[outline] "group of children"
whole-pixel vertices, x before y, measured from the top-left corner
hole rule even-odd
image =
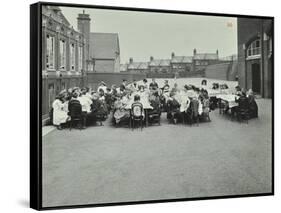
[[[210,110],[210,100],[208,95],[208,91],[206,87],[208,81],[204,80],[201,83],[201,87],[197,87],[193,85],[185,85],[181,89],[176,82],[171,88],[167,79],[161,88],[155,80],[154,78],[149,84],[146,78],[141,81],[133,81],[132,83],[128,84],[127,80],[123,80],[122,84],[118,88],[115,84],[107,88],[106,82],[101,81],[96,91],[86,87],[82,88],[76,87],[61,91],[52,104],[51,117],[52,122],[58,129],[62,129],[64,125],[71,119],[71,114],[74,110],[76,106],[80,105],[81,107],[82,128],[86,128],[87,125],[98,120],[105,120],[111,111],[114,124],[118,124],[123,121],[128,122],[130,115],[128,105],[132,104],[137,98],[140,103],[150,106],[148,113],[156,113],[167,112],[167,118],[171,123],[175,123],[188,121],[192,122],[197,119],[206,119],[210,120],[209,114]],[[257,106],[255,102],[253,94],[250,92],[247,96],[238,86],[236,89],[241,96],[240,100],[243,100],[243,97],[247,97],[247,103],[251,109],[251,117],[257,117]],[[212,85],[216,88],[217,85]]]

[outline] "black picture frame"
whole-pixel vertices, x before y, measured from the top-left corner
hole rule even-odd
[[[30,207],[37,210],[63,209],[74,208],[96,207],[103,206],[127,205],[144,204],[154,203],[175,202],[184,201],[217,199],[236,198],[262,196],[270,196],[274,195],[274,116],[274,17],[268,16],[247,15],[235,14],[214,13],[185,11],[141,8],[122,7],[95,5],[73,4],[65,3],[43,2],[39,2],[34,4],[30,5]],[[271,152],[272,160],[272,189],[270,193],[248,194],[234,195],[203,197],[177,199],[157,200],[148,200],[132,202],[108,203],[97,204],[75,205],[64,206],[46,207],[42,207],[42,124],[41,120],[42,104],[42,80],[41,71],[42,63],[41,65],[42,51],[42,37],[41,22],[42,24],[41,11],[43,5],[57,6],[81,8],[106,9],[114,10],[133,11],[160,13],[199,15],[218,16],[229,17],[248,18],[271,19],[273,24],[272,29],[272,51],[273,57],[272,61],[273,65],[272,79],[272,154]]]

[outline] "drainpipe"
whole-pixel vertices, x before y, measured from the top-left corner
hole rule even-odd
[[[263,23],[263,19],[261,19],[261,34],[260,38],[261,42],[260,41],[261,45],[261,67],[260,65],[261,71],[260,69],[261,73],[261,95],[264,99],[264,69],[265,71],[264,66],[264,37],[263,39],[264,34]]]

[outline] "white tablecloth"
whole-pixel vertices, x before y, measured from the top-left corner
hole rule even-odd
[[[144,109],[153,109],[153,108],[148,101],[143,100],[139,101],[142,103]],[[127,108],[127,110],[131,109],[131,107],[134,102],[133,100],[130,100],[125,107],[126,110]]]
[[[228,103],[228,107],[231,108],[239,105],[237,104],[239,103],[235,102],[235,100],[237,97],[236,95],[228,94],[221,94],[216,96],[218,97],[216,98],[220,98],[223,102],[224,101]]]

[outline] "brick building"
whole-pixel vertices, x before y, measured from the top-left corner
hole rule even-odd
[[[59,7],[51,6],[43,6],[42,11],[42,65],[43,75],[49,75],[47,76],[58,75],[62,76],[69,75],[81,75],[84,70],[84,50],[85,42],[83,34],[73,29],[70,24],[62,13]]]
[[[263,97],[268,98],[272,98],[272,87],[273,65],[273,49],[272,45],[273,37],[273,19],[269,18],[265,19],[265,18],[256,19],[252,18],[238,18],[238,77],[239,83],[241,87],[247,89],[251,89],[257,94],[259,94]]]
[[[52,103],[59,91],[70,87],[83,85],[85,69],[85,38],[83,33],[74,30],[59,8],[55,6],[43,6],[42,9],[42,113],[43,119],[48,117],[48,114]]]
[[[149,62],[133,62],[133,60],[131,57],[129,64],[126,66],[121,64],[122,71],[137,72],[146,72],[150,74],[168,74],[172,76],[177,73],[181,76],[190,76],[190,74],[197,72],[201,72],[205,70],[208,65],[219,63],[218,49],[215,53],[197,53],[196,49],[193,50],[193,56],[176,56],[174,52],[171,55],[171,59],[155,59],[151,55]]]
[[[176,56],[175,53],[172,53],[171,56],[171,72],[175,73],[180,72],[189,72],[193,71],[193,57],[191,56]]]
[[[134,62],[132,57],[131,59],[130,57],[129,62],[129,64],[127,64],[126,71],[133,73],[147,73],[149,69],[149,63],[147,62]],[[124,64],[122,67],[123,68]],[[122,71],[124,71],[123,69]]]
[[[171,62],[170,64],[171,60],[169,59],[154,59],[153,55],[152,57],[151,55],[150,60],[148,64],[148,69],[149,73],[171,73]]]
[[[81,86],[91,85],[88,80],[89,77],[88,73],[94,72],[111,73],[116,73],[120,71],[120,54],[118,34],[110,33],[92,33],[90,27],[91,20],[89,14],[85,14],[85,12],[78,14],[77,21],[77,30],[74,29],[64,15],[59,7],[55,6],[42,6],[42,118],[43,120],[47,118],[53,101],[54,101],[55,97],[61,90],[76,86]]]
[[[91,20],[89,14],[85,14],[83,10],[83,14],[79,14],[77,19],[78,21],[78,28],[85,36],[86,46],[85,51],[85,55],[87,72],[120,72],[120,51],[118,33],[103,33],[91,32]]]
[[[195,48],[193,51],[193,71],[198,71],[205,70],[208,65],[215,64],[219,62],[219,54],[217,49],[216,53],[197,53],[197,51]]]

